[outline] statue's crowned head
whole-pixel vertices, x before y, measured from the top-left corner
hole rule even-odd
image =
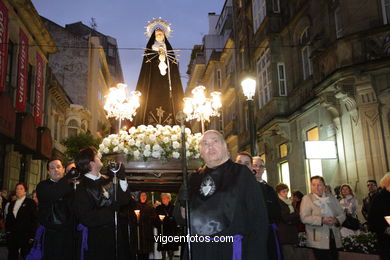
[[[152,21],[148,21],[148,25],[144,27],[146,28],[146,31],[145,33],[149,39],[152,35],[154,31],[155,32],[156,40],[159,41],[157,38],[157,33],[161,33],[161,35],[163,38],[163,40],[166,36],[166,38],[170,37],[170,33],[173,31],[170,27],[170,25],[166,20],[162,20],[161,16],[157,19],[153,18],[153,20]]]

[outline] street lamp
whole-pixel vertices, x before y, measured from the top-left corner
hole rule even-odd
[[[108,118],[112,117],[119,121],[118,133],[121,126],[121,121],[125,119],[132,120],[136,113],[136,111],[140,105],[139,100],[141,93],[138,91],[132,91],[129,98],[127,97],[126,90],[127,85],[120,83],[115,87],[110,88],[109,90],[104,108],[107,112],[107,116]]]
[[[250,132],[250,141],[251,155],[254,156],[257,154],[256,143],[256,124],[254,120],[254,103],[253,96],[255,95],[256,85],[256,80],[252,78],[245,78],[241,83],[242,88],[243,92],[247,99],[248,107],[249,126]]]
[[[184,107],[183,111],[187,116],[186,121],[196,119],[201,122],[202,134],[204,133],[204,121],[210,121],[210,117],[215,116],[220,116],[219,110],[222,106],[220,97],[222,93],[215,91],[210,94],[211,98],[206,98],[205,93],[205,86],[198,86],[192,90],[193,98],[187,97],[183,98],[184,102]]]

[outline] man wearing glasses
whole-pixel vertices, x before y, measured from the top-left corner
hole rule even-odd
[[[268,253],[268,260],[278,260],[282,259],[280,248],[276,231],[276,222],[280,219],[281,215],[281,211],[279,202],[278,197],[274,189],[262,179],[263,174],[265,170],[265,166],[264,161],[261,157],[253,157],[253,162],[252,167],[256,174],[255,176],[263,193],[268,213],[269,220],[268,239],[267,249]]]

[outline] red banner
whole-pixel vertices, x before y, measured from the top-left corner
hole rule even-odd
[[[15,107],[18,112],[25,112],[26,108],[27,95],[28,85],[28,49],[29,51],[28,44],[28,38],[21,28],[19,34],[19,44],[18,65],[17,84],[16,103]]]
[[[44,62],[42,58],[38,53],[37,56],[36,68],[35,87],[35,94],[34,115],[34,119],[35,123],[38,127],[42,125],[42,120],[43,100],[43,92],[44,88],[43,86],[44,80],[44,76],[43,71],[44,73]]]
[[[7,69],[7,57],[8,51],[7,53],[8,41],[8,11],[2,0],[0,0],[0,92],[5,90],[5,84]]]

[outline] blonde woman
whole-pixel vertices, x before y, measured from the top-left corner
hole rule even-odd
[[[357,219],[358,218],[357,214],[358,210],[358,202],[354,194],[350,185],[348,184],[342,184],[340,188],[340,196],[341,194],[340,204],[346,214],[351,216],[352,217]],[[354,230],[346,227],[342,227],[340,231],[343,238],[344,237],[345,237],[356,234],[359,230]]]
[[[313,248],[316,259],[338,259],[338,253],[337,249],[342,247],[341,236],[339,228],[340,224],[344,222],[345,218],[345,214],[338,201],[334,196],[325,193],[325,182],[322,176],[314,176],[310,178],[311,186],[311,193],[304,196],[302,200],[300,213],[301,221],[305,224],[307,236],[307,246]]]

